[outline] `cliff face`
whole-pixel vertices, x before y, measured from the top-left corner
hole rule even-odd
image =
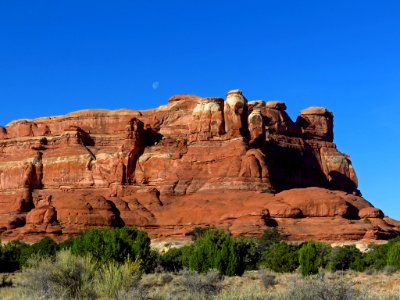
[[[286,113],[286,105],[281,102],[248,101],[238,89],[228,93],[225,101],[219,98],[203,98],[191,95],[173,96],[166,105],[148,111],[120,110],[84,110],[61,116],[11,122],[6,128],[0,127],[0,217],[1,239],[17,238],[34,239],[46,234],[61,237],[94,226],[136,225],[145,230],[153,237],[168,238],[183,236],[194,227],[209,225],[228,229],[235,234],[258,235],[268,226],[277,226],[290,240],[317,239],[335,241],[388,238],[400,231],[399,223],[386,217],[363,198],[357,188],[357,178],[348,155],[339,152],[333,142],[333,113],[324,108],[313,107],[303,110],[294,123]]]

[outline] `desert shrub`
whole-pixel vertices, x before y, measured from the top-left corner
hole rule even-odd
[[[309,241],[302,245],[299,251],[299,257],[300,271],[303,276],[309,276],[307,275],[317,274],[320,268],[324,268],[327,263],[327,259],[332,248],[328,245],[323,243],[313,241]]]
[[[366,275],[375,275],[376,271],[373,269],[366,269],[365,272]]]
[[[239,237],[235,239],[236,246],[238,251],[238,255],[240,260],[239,264],[243,270],[256,270],[261,257],[259,250],[259,245],[258,241],[254,238],[244,237]]]
[[[390,265],[386,265],[388,266],[385,266],[382,270],[385,275],[394,275],[392,274],[396,273],[397,269],[396,267]]]
[[[190,271],[185,269],[181,271],[182,281],[182,286],[192,294],[198,294],[203,296],[207,299],[211,298],[211,297],[219,292],[222,288],[223,276],[219,272],[211,271],[204,274],[200,274],[196,272]]]
[[[192,253],[192,251],[194,247],[193,243],[192,245],[188,245],[180,248],[182,251],[182,269],[185,268],[189,268],[190,264],[190,260]]]
[[[212,228],[202,227],[195,227],[194,229],[187,233],[187,235],[191,236],[193,242],[203,237],[206,232],[210,230],[212,230]]]
[[[363,255],[362,251],[360,255],[358,254],[353,262],[349,266],[351,270],[362,272],[366,270],[367,268],[364,258],[364,253]]]
[[[166,252],[160,255],[160,264],[166,272],[176,272],[182,269],[183,267],[182,257],[183,253],[184,247],[180,248],[171,248]]]
[[[151,299],[148,295],[149,291],[145,288],[144,288],[139,285],[139,286],[133,288],[127,291],[120,291],[115,299],[120,300],[144,300]],[[104,299],[108,299],[110,298],[106,298]]]
[[[88,256],[84,257],[77,257],[72,255],[67,251],[61,251],[57,254],[55,259],[49,258],[33,258],[28,261],[29,267],[23,270],[22,275],[24,279],[22,287],[22,291],[24,295],[34,298],[57,299],[94,299],[96,296],[93,286],[95,275],[97,268]]]
[[[134,294],[138,290],[141,277],[140,265],[139,261],[134,262],[127,260],[122,264],[112,261],[102,265],[98,271],[96,271],[96,275],[94,281],[94,288],[97,296],[104,298],[118,299],[127,297],[124,295]]]
[[[192,270],[202,273],[204,273],[212,269],[218,270],[222,274],[231,276],[236,275],[241,275],[245,269],[240,263],[239,251],[234,239],[227,233],[222,230],[210,229],[200,238],[195,241],[193,245],[185,249],[184,248],[182,259],[184,266],[188,266]]]
[[[373,244],[369,245],[368,250],[364,255],[364,262],[366,266],[367,269],[381,270],[386,266],[387,262],[387,253],[389,248],[389,244],[380,245]]]
[[[213,298],[217,300],[233,300],[231,299],[240,300],[259,300],[272,299],[276,299],[274,292],[270,289],[267,290],[261,287],[258,283],[253,282],[243,286],[233,285],[226,289],[224,289]]]
[[[259,272],[260,274],[260,278],[265,288],[269,288],[272,287],[277,284],[276,276],[271,272],[267,270],[263,269],[262,268]]]
[[[13,282],[11,278],[8,277],[10,276],[6,274],[2,274],[4,275],[1,275],[0,284],[0,288],[9,287],[13,286]]]
[[[275,244],[270,247],[263,253],[260,265],[264,268],[270,269],[276,272],[291,272],[297,269],[299,265],[299,257],[298,253],[299,251],[299,247],[295,245],[290,245],[284,242],[278,243],[280,244]]]
[[[161,275],[160,279],[161,285],[164,285],[169,283],[173,280],[173,276],[169,275],[171,274],[165,273]]]
[[[259,241],[259,252],[262,253],[272,246],[272,245],[280,243],[282,241],[282,237],[278,230],[274,227],[275,228],[269,228],[265,229]]]
[[[345,300],[356,299],[358,296],[358,291],[353,287],[349,281],[342,278],[337,279],[333,280],[327,280],[322,276],[318,276],[316,277],[310,277],[303,279],[296,278],[293,280],[289,281],[288,288],[283,291],[281,298],[286,300],[290,300],[294,299],[299,300],[323,300],[327,299],[332,300]]]
[[[398,270],[400,270],[400,241],[389,245],[389,247],[387,253],[387,265],[395,267]]]
[[[11,241],[4,245],[0,245],[0,272],[13,272],[20,269],[24,261],[23,256],[24,251],[31,247],[27,244],[17,240],[15,241]]]
[[[368,218],[366,218],[362,221],[366,224],[371,224],[371,220]]]
[[[54,256],[59,249],[59,246],[54,240],[49,237],[44,237],[39,241],[33,244],[32,244],[31,248],[34,252],[40,256]]]
[[[121,228],[106,228],[89,230],[82,233],[71,242],[71,252],[75,255],[89,255],[101,264],[113,260],[122,263],[128,258],[134,261],[137,260],[141,260],[143,266],[146,270],[151,269],[154,258],[150,250],[150,240],[146,233],[133,227],[125,227]]]
[[[136,294],[141,276],[140,265],[138,261],[134,262],[127,260],[122,265],[113,260],[100,266],[93,261],[89,256],[74,256],[67,250],[60,250],[54,258],[34,257],[28,261],[28,267],[23,270],[22,275],[23,279],[22,290],[22,295],[35,299],[39,298],[50,299],[96,299],[99,297],[117,299],[130,298]]]
[[[26,265],[27,262],[30,258],[34,256],[43,257],[51,257],[55,256],[57,252],[60,248],[58,244],[52,239],[49,237],[44,237],[44,238],[28,247],[23,247],[21,251],[20,261],[20,265],[22,266]]]
[[[378,270],[381,270],[386,266],[388,262],[388,257],[387,259],[389,249],[395,244],[400,242],[400,237],[396,237],[396,238],[389,240],[388,243],[379,245],[375,244],[370,244],[367,251],[364,255],[364,261],[367,268]]]
[[[146,273],[153,273],[159,271],[157,270],[162,270],[162,268],[160,265],[160,255],[158,251],[153,249],[150,249],[150,251],[146,257],[145,257],[142,265],[143,269]]]
[[[363,255],[357,247],[353,245],[344,245],[346,246],[337,247],[333,247],[329,257],[329,262],[327,268],[334,271],[339,270],[344,270],[351,269],[359,271],[363,271],[365,268],[365,264],[363,259]]]
[[[69,236],[67,239],[60,243],[59,244],[60,249],[63,249],[68,250],[66,249],[71,249],[72,246],[74,242],[74,239],[76,238]]]

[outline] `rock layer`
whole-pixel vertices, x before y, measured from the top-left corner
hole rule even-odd
[[[333,113],[324,108],[313,107],[303,110],[294,123],[286,113],[286,104],[279,101],[248,101],[239,90],[229,91],[225,102],[222,98],[204,98],[192,95],[178,95],[171,98],[166,105],[146,111],[124,110],[83,110],[63,116],[14,121],[0,129],[0,226],[2,239],[20,238],[33,240],[45,235],[62,238],[90,227],[135,225],[147,231],[154,238],[170,238],[183,237],[196,226],[212,226],[226,228],[236,235],[259,235],[267,226],[277,226],[289,240],[317,239],[331,241],[389,238],[400,231],[399,222],[384,217],[382,212],[363,199],[357,188],[357,178],[348,155],[339,152],[333,142]]]

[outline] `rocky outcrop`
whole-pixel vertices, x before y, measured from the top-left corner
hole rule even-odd
[[[333,142],[333,116],[332,112],[322,107],[311,107],[300,111],[301,114],[298,118],[296,122],[301,128],[302,134],[306,139],[312,139],[323,140]]]
[[[228,136],[232,138],[234,137],[245,136],[247,132],[247,111],[248,113],[247,104],[247,99],[244,98],[240,90],[235,90],[228,92],[225,103],[224,108],[225,130]]]
[[[0,230],[2,239],[20,238],[33,240],[45,235],[62,238],[90,227],[135,225],[147,231],[154,238],[184,237],[193,227],[210,226],[225,228],[237,235],[259,235],[268,226],[277,226],[289,240],[319,239],[333,241],[388,238],[400,232],[400,226],[397,221],[384,217],[383,213],[361,197],[356,176],[349,156],[338,151],[333,141],[333,113],[324,108],[311,107],[302,111],[294,123],[286,112],[286,104],[279,101],[247,100],[239,89],[227,93],[226,100],[185,94],[171,97],[166,105],[146,111],[124,110],[87,110],[75,112],[63,116],[14,121],[0,129]]]
[[[224,100],[220,98],[206,98],[197,104],[192,113],[192,120],[189,125],[190,137],[190,141],[207,141],[215,137],[221,136],[225,133],[224,122],[224,117],[223,112],[224,108],[223,104]]]

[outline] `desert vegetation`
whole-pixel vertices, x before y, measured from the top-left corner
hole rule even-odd
[[[299,244],[290,244],[282,240],[278,231],[273,228],[267,229],[261,238],[234,237],[222,230],[198,228],[191,232],[193,243],[180,248],[172,248],[162,254],[150,248],[150,240],[146,233],[135,228],[124,227],[95,229],[86,231],[59,244],[47,237],[31,245],[18,241],[12,241],[0,246],[0,298],[5,299],[189,299],[400,299],[400,273],[400,236],[382,245],[370,245],[365,253],[352,246],[332,247],[325,243],[310,241]]]

